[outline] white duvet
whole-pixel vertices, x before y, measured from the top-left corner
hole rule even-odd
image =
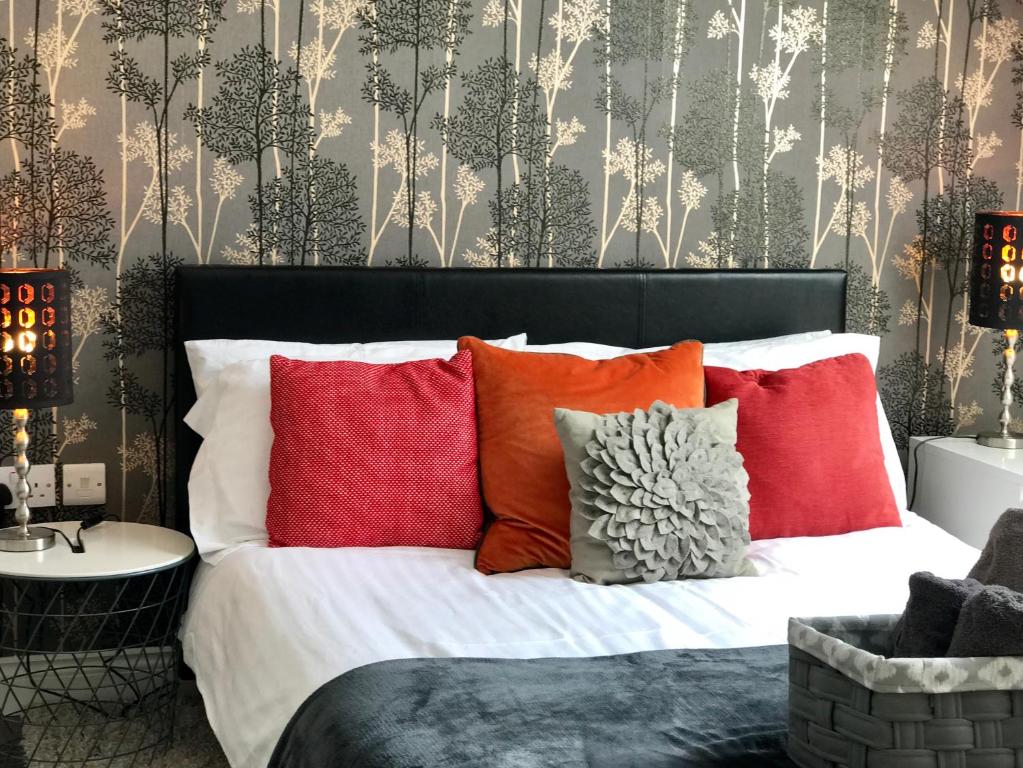
[[[563,570],[547,569],[486,577],[472,569],[473,552],[408,548],[378,549],[270,549],[260,546],[241,547],[214,566],[200,565],[181,633],[186,661],[195,672],[212,726],[234,768],[264,767],[291,715],[318,686],[355,667],[383,660],[414,657],[504,657],[587,656],[681,647],[734,647],[785,643],[788,616],[900,613],[906,601],[908,574],[923,569],[948,577],[965,577],[978,552],[911,513],[904,513],[905,527],[873,530],[839,536],[754,542],[750,555],[762,576],[630,586],[595,586],[571,581]]]

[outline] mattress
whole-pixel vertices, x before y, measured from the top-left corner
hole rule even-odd
[[[978,551],[911,513],[904,513],[905,527],[878,529],[830,537],[757,541],[749,552],[759,577],[683,581],[623,586],[597,586],[572,581],[563,570],[549,569],[485,576],[472,569],[472,551],[407,548],[365,549],[270,549],[260,546],[239,547],[216,565],[200,565],[181,632],[185,660],[195,673],[212,727],[234,768],[263,768],[290,717],[311,693],[341,673],[372,662],[403,658],[440,657],[526,658],[592,656],[675,648],[743,647],[785,643],[789,616],[857,615],[901,612],[908,595],[907,578],[913,572],[926,569],[946,577],[963,577],[977,559]]]

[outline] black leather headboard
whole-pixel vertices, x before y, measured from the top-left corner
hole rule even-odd
[[[759,338],[813,330],[844,331],[846,274],[838,270],[689,270],[665,271],[505,269],[431,269],[190,266],[177,269],[177,340],[175,352],[176,416],[176,526],[188,531],[187,479],[200,439],[181,421],[196,399],[182,341],[205,338],[251,338],[328,343],[409,339],[453,339],[466,334],[493,339],[526,331],[531,343],[586,341],[636,348],[669,344],[684,339],[717,342]]]

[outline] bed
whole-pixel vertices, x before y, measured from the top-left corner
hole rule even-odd
[[[907,575],[919,569],[959,577],[976,561],[976,551],[907,511],[901,528],[883,528],[829,537],[755,541],[749,553],[761,576],[609,587],[578,583],[556,568],[486,576],[473,569],[473,552],[414,548],[317,550],[240,547],[214,565],[200,564],[181,634],[185,660],[195,674],[211,724],[233,766],[285,765],[274,750],[296,712],[340,675],[397,660],[472,659],[580,659],[676,649],[745,649],[784,644],[788,616],[898,613],[905,603]],[[316,269],[203,267],[178,270],[177,524],[185,531],[188,525],[187,479],[199,439],[180,421],[196,399],[180,341],[204,338],[267,338],[285,341],[331,342],[453,338],[467,333],[490,339],[525,330],[533,344],[584,340],[641,349],[692,337],[711,342],[758,338],[815,330],[844,331],[845,274],[835,271],[607,271]],[[552,756],[540,764],[516,759],[513,751],[486,761],[493,765],[575,765]],[[344,764],[390,765],[369,759]],[[578,764],[627,764],[595,760]]]

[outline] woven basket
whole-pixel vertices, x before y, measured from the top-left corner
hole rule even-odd
[[[888,659],[892,633],[897,615],[860,618],[790,619],[789,755],[800,768],[1023,768],[1023,658],[933,659]]]

